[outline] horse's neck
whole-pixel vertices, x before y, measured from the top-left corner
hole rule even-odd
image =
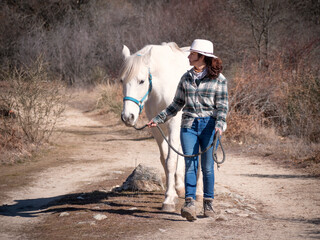
[[[153,100],[153,102],[157,102],[161,105],[165,104],[166,105],[172,101],[177,88],[179,82],[182,76],[190,67],[188,62],[187,57],[181,56],[181,53],[178,57],[170,62],[160,64],[154,63],[152,67],[156,73],[154,77],[153,84],[153,88],[151,96],[150,96]]]

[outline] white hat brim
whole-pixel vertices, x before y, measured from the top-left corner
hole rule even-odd
[[[219,58],[217,56],[212,54],[207,53],[197,52],[199,53],[206,56],[214,58]]]
[[[214,58],[219,58],[215,55],[210,53],[206,53],[201,51],[190,49],[186,50],[189,52],[196,52],[202,54],[202,55]]]

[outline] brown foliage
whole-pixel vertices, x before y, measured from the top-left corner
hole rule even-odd
[[[319,77],[306,65],[300,65],[296,71],[284,64],[282,58],[274,59],[267,72],[261,72],[256,65],[247,65],[237,72],[237,75],[232,79],[230,91],[230,102],[229,125],[234,125],[233,121],[239,121],[239,115],[244,120],[243,131],[252,127],[247,123],[249,118],[251,122],[257,123],[264,127],[275,127],[282,136],[294,135],[315,142],[320,142],[320,130],[318,126],[320,125],[320,86]],[[241,126],[234,126],[235,134],[240,131]]]

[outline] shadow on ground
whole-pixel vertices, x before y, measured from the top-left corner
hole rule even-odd
[[[320,175],[294,175],[290,174],[286,175],[278,174],[241,174],[241,176],[251,177],[262,178],[282,179],[316,179],[320,178]]]
[[[127,215],[144,218],[152,218],[158,214],[164,214],[161,210],[161,206],[163,199],[163,193],[157,192],[114,192],[95,191],[87,193],[77,193],[45,198],[15,200],[15,203],[11,205],[4,205],[0,206],[0,215],[5,216],[31,218],[37,217],[41,214],[46,213],[55,213],[81,211],[89,211],[104,214],[108,214]],[[176,213],[165,213],[167,215],[180,215]],[[173,219],[167,219],[173,221],[178,221]]]

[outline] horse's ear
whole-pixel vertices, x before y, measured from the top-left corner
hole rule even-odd
[[[125,45],[123,45],[122,53],[124,58],[126,59],[127,58],[130,56],[130,52],[129,48]]]
[[[146,65],[147,63],[147,66],[150,62],[151,57],[153,50],[154,52],[153,47],[151,47],[147,53],[146,52],[144,59]]]

